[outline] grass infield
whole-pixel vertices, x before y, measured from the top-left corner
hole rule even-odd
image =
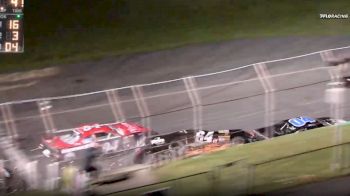
[[[194,0],[149,0],[145,1],[135,0],[106,0],[102,1],[60,0],[43,1],[39,0],[25,1],[24,19],[25,23],[25,52],[21,54],[0,54],[1,61],[0,72],[5,72],[38,68],[46,66],[63,64],[89,60],[94,60],[106,57],[173,48],[189,44],[215,42],[245,38],[290,36],[350,35],[350,19],[321,19],[319,14],[326,13],[345,14],[350,13],[350,5],[347,0],[319,0],[315,1],[295,0]]]
[[[234,147],[218,152],[197,157],[173,162],[158,169],[154,172],[162,183],[111,195],[137,195],[149,191],[168,187],[170,191],[174,191],[180,195],[189,195],[196,194],[209,195],[223,193],[234,193],[238,194],[257,193],[264,193],[280,189],[323,180],[343,175],[350,173],[350,144],[346,144],[335,147],[329,147],[334,145],[335,127],[327,127],[313,130],[298,134],[294,134],[276,138],[266,141],[258,142]],[[350,142],[350,125],[344,125],[342,128],[342,143]],[[341,152],[339,155],[340,165],[335,164],[336,156],[337,152]],[[242,160],[234,164],[223,167],[218,167],[238,160]],[[182,177],[194,174],[194,176],[183,178]]]

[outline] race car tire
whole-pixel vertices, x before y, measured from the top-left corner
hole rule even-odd
[[[244,144],[245,143],[245,139],[241,136],[236,136],[231,139],[231,144],[236,145],[240,144]]]
[[[146,154],[147,153],[143,150],[138,151],[140,152],[136,152],[133,160],[134,164],[140,164],[144,163]]]
[[[168,148],[171,149],[184,146],[185,144],[183,142],[179,141],[177,142],[173,142],[169,144]]]
[[[181,141],[177,141],[179,142],[174,142],[169,145],[169,147],[168,147],[171,153],[171,159],[175,159],[176,158],[184,155],[185,153],[185,143]]]
[[[136,152],[133,160],[134,164],[144,164],[148,163],[152,161],[152,153],[151,155],[148,151],[144,150],[140,150],[139,152]]]

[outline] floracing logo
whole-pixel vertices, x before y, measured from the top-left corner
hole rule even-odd
[[[349,18],[349,14],[320,14],[320,19],[347,19]]]

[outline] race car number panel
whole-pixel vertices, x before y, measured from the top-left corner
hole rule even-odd
[[[287,121],[292,125],[296,127],[302,127],[306,125],[308,123],[312,123],[316,122],[315,119],[307,117],[300,117],[296,118],[290,119]]]
[[[214,131],[200,131],[196,133],[196,141],[199,142],[211,142],[213,141],[213,137]]]

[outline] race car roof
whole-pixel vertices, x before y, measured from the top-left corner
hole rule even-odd
[[[116,136],[128,136],[133,134],[146,132],[149,130],[135,123],[133,123],[121,122],[121,123],[101,124],[96,123],[94,124],[83,125],[75,129],[77,131],[85,137],[88,137],[96,133],[110,133]]]

